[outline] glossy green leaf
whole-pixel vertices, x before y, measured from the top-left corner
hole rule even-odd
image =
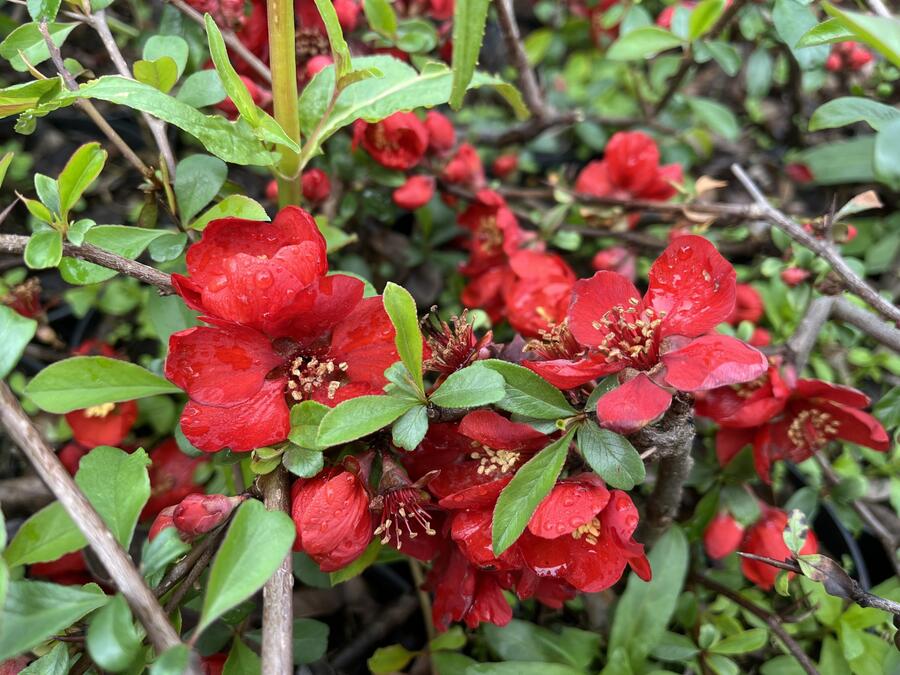
[[[204,19],[210,53],[212,59],[226,93],[231,99],[241,116],[247,120],[252,126],[256,126],[259,118],[258,109],[247,87],[241,79],[230,62],[225,43],[220,31],[213,18],[208,13],[204,15]]]
[[[758,650],[765,646],[768,641],[768,634],[766,630],[762,628],[754,628],[727,637],[712,645],[708,650],[716,654],[731,655],[742,654]]]
[[[515,474],[512,479],[499,495],[493,512],[492,537],[494,555],[499,556],[516,541],[525,529],[536,508],[550,492],[566,460],[570,443],[574,434],[574,429],[570,429],[562,437],[546,447],[524,464]]]
[[[796,156],[796,161],[806,164],[814,175],[814,185],[837,185],[847,183],[867,183],[875,180],[873,161],[875,142],[875,134],[863,134],[851,139],[822,143],[800,153]]]
[[[61,262],[63,246],[62,235],[58,230],[43,230],[33,234],[29,239],[24,254],[24,260],[27,266],[32,269],[45,269],[55,267]]]
[[[181,77],[186,67],[189,55],[189,46],[185,39],[177,35],[153,35],[147,39],[144,45],[142,55],[143,59],[153,61],[165,57],[171,58],[176,65],[177,70],[176,79]]]
[[[470,408],[494,403],[503,399],[506,394],[505,382],[501,373],[477,363],[451,373],[438,388],[428,397],[431,403],[438,406],[448,408]]]
[[[390,37],[394,36],[397,31],[397,16],[388,0],[364,0],[363,7],[367,22],[370,28],[383,36]]]
[[[415,654],[399,644],[395,644],[376,649],[372,656],[366,662],[370,672],[376,675],[385,675],[402,671],[411,661]]]
[[[606,55],[609,59],[621,61],[641,60],[649,58],[659,53],[679,46],[683,44],[681,39],[669,31],[657,26],[649,26],[639,28],[619,37],[609,48]]]
[[[701,0],[701,2],[691,11],[688,24],[688,38],[693,41],[707,33],[713,27],[725,8],[726,4],[725,0]]]
[[[871,46],[895,66],[900,67],[900,21],[895,17],[886,17],[874,16],[841,9],[827,2],[823,2],[822,6],[828,14],[837,20],[861,40]]]
[[[231,217],[249,220],[270,221],[269,217],[263,206],[251,198],[244,195],[235,194],[228,196],[210,208],[190,224],[193,229],[202,230],[213,220]]]
[[[419,324],[415,300],[406,289],[389,281],[384,288],[383,301],[384,307],[395,329],[395,343],[401,359],[411,374],[415,383],[424,397],[424,390],[422,370],[423,348],[423,339]]]
[[[296,476],[303,478],[310,478],[318,474],[324,468],[324,458],[322,452],[292,444],[287,447],[282,456],[282,462],[286,469]]]
[[[109,402],[118,402],[167,393],[179,393],[179,389],[164,379],[135,364],[100,356],[80,356],[63,360],[50,365],[37,374],[26,387],[25,392],[37,406],[48,412],[63,413]]]
[[[552,419],[565,418],[577,414],[562,393],[533,371],[520,365],[494,359],[478,362],[483,366],[499,372],[503,376],[505,383],[505,396],[494,405],[506,411],[537,419]]]
[[[584,675],[584,670],[561,664],[520,661],[512,661],[500,663],[479,663],[468,667],[465,671],[466,675]]]
[[[452,108],[459,109],[474,74],[481,49],[490,0],[455,0],[454,7],[452,41],[453,46],[452,63],[452,83],[449,101]]]
[[[422,441],[428,429],[427,409],[424,404],[412,408],[404,413],[392,426],[392,438],[394,445],[409,451],[414,450]]]
[[[235,637],[233,641],[232,646],[222,671],[222,675],[258,675],[261,671],[261,661],[259,656],[243,643],[239,637]]]
[[[577,434],[577,444],[585,460],[594,472],[612,487],[628,491],[645,480],[645,467],[639,454],[625,437],[598,426],[592,419],[579,426]]]
[[[2,556],[10,567],[41,562],[53,561],[66,554],[79,550],[88,544],[59,501],[54,502],[43,508],[25,521],[13,537]]]
[[[198,71],[189,75],[179,89],[175,99],[194,108],[199,108],[218,104],[226,99],[227,95],[217,72],[212,69]]]
[[[189,663],[190,657],[190,651],[187,645],[180,644],[170,648],[164,652],[150,665],[149,672],[150,675],[183,675]]]
[[[877,179],[895,191],[900,190],[900,116],[886,124],[876,135],[873,159],[874,172]]]
[[[262,503],[252,499],[245,502],[238,508],[212,564],[203,601],[201,617],[197,629],[199,634],[221,615],[259,590],[280,565],[289,552],[295,536],[295,526],[286,513],[266,510]]]
[[[33,337],[37,328],[37,322],[33,319],[22,316],[6,305],[0,305],[0,344],[4,345],[0,356],[0,378],[5,378],[17,365],[26,347]]]
[[[43,36],[40,32],[38,22],[23,24],[15,29],[0,43],[0,57],[7,59],[15,70],[21,72],[28,72],[28,67],[19,54],[20,50],[30,65],[36,66],[50,58],[50,54]],[[81,24],[77,23],[54,23],[48,23],[47,28],[53,42],[57,47],[61,47],[71,32]]]
[[[55,19],[59,10],[61,4],[61,0],[27,0],[26,5],[30,16],[35,22],[39,22],[43,20],[51,22]]]
[[[895,120],[900,119],[900,110],[868,98],[848,96],[830,100],[816,109],[809,121],[809,130],[814,131],[845,126],[864,121],[877,131]]]
[[[63,217],[74,207],[84,192],[97,179],[105,164],[108,154],[96,141],[81,146],[73,154],[59,175],[58,180],[60,206]]]
[[[168,56],[163,56],[155,60],[137,60],[132,67],[135,79],[156,89],[167,94],[176,84],[178,77],[178,67],[174,59]]]
[[[344,38],[339,20],[333,3],[328,0],[315,0],[315,3],[324,24],[332,52],[332,56],[337,73],[338,82],[352,70],[351,58],[348,46]]]
[[[36,106],[42,99],[51,98],[62,89],[62,82],[60,77],[52,77],[47,79],[23,83],[0,89],[0,118],[22,112]],[[6,154],[3,161],[7,164],[12,159],[7,159],[10,153]]]
[[[67,644],[63,642],[57,642],[50,651],[31,663],[18,673],[18,675],[67,675],[69,672],[69,657]]]
[[[385,396],[373,395],[354,398],[343,402],[327,413],[321,421],[316,442],[319,447],[328,447],[358,439],[388,426],[408,410],[419,403],[414,400]]]
[[[854,36],[853,32],[843,26],[839,20],[831,18],[815,26],[807,31],[798,41],[795,46],[798,48],[817,46],[825,44],[830,44],[850,40]]]
[[[96,584],[88,584],[84,586],[63,586],[45,582],[21,580],[10,582],[3,612],[4,630],[0,631],[0,660],[6,659],[26,651],[67,627],[87,614],[106,604],[108,598]],[[16,630],[7,630],[7,626],[15,626]]]
[[[310,449],[321,449],[317,444],[317,434],[322,420],[331,409],[323,404],[308,399],[292,406],[290,418],[291,428],[288,438],[294,443],[302,447]]]
[[[216,157],[205,155],[193,155],[180,161],[176,168],[174,186],[180,216],[184,224],[190,223],[200,210],[212,201],[218,193],[227,178],[228,169],[225,163]]]
[[[809,70],[822,66],[830,51],[828,45],[798,48],[797,44],[805,34],[817,24],[816,16],[810,7],[793,0],[775,0],[772,17],[777,34],[790,50],[802,70]]]
[[[123,596],[116,595],[92,617],[87,631],[86,645],[91,658],[103,669],[116,673],[124,671],[135,658],[141,646],[141,636],[135,628],[129,607]]]

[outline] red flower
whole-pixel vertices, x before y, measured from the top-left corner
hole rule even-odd
[[[464,143],[458,149],[455,155],[445,166],[442,173],[442,179],[448,183],[464,185],[478,191],[484,186],[485,178],[483,165],[476,149],[468,143]]]
[[[456,140],[455,130],[452,123],[449,118],[437,111],[432,110],[427,112],[424,124],[428,133],[428,149],[440,156],[448,152],[454,147]]]
[[[8,289],[5,295],[0,299],[0,303],[9,307],[22,316],[28,318],[36,318],[44,312],[40,297],[41,293],[41,286],[38,278],[33,277]]]
[[[737,550],[740,545],[744,535],[744,527],[726,512],[722,511],[715,516],[705,529],[703,538],[706,552],[712,559],[721,559]]]
[[[761,319],[764,313],[764,306],[762,297],[757,290],[748,284],[737,283],[735,289],[735,305],[733,311],[726,320],[730,324],[735,326],[744,321],[755,323]]]
[[[72,430],[74,439],[84,447],[91,448],[102,445],[117,446],[128,434],[138,417],[138,408],[135,401],[126,401],[119,403],[106,403],[66,413],[65,418]]]
[[[790,179],[798,183],[805,184],[815,179],[810,168],[806,164],[800,163],[792,163],[785,166],[785,172]]]
[[[720,464],[725,465],[746,445],[752,444],[756,471],[768,483],[772,463],[781,460],[800,462],[806,460],[832,440],[840,439],[880,451],[889,449],[890,440],[883,426],[873,417],[862,410],[871,402],[863,393],[851,388],[832,384],[819,380],[795,379],[790,372],[784,380],[774,366],[759,380],[742,385],[715,389],[697,402],[697,413],[715,420],[721,427],[717,435],[716,448]]]
[[[434,195],[435,187],[435,181],[433,177],[423,175],[409,176],[405,183],[394,191],[392,197],[394,202],[401,208],[412,210],[420,208],[428,203]]]
[[[590,279],[577,282],[566,322],[573,338],[584,350],[573,356],[570,342],[566,346],[567,357],[544,361],[522,362],[559,388],[574,388],[597,377],[618,373],[621,385],[600,397],[596,413],[602,425],[623,433],[631,433],[668,410],[673,391],[696,392],[755,379],[768,367],[764,355],[735,338],[707,333],[731,314],[735,295],[735,274],[731,265],[703,237],[684,236],[671,243],[651,267],[649,289],[642,299],[631,281],[613,272],[598,272]]]
[[[460,317],[452,317],[449,324],[431,315],[430,320],[422,325],[429,354],[423,365],[428,370],[441,373],[441,379],[450,374],[469,365],[479,359],[488,357],[488,347],[492,341],[493,334],[490,330],[480,339],[475,336],[472,326],[467,320],[466,309]]]
[[[198,458],[190,457],[181,451],[174,439],[168,439],[160,444],[149,453],[151,461],[149,472],[151,495],[141,514],[142,519],[149,519],[167,507],[176,505],[188,495],[202,492],[202,487],[194,481],[194,473],[205,460]]]
[[[389,169],[407,170],[417,165],[424,155],[428,145],[428,130],[415,114],[407,112],[398,112],[376,123],[369,123],[359,119],[354,124],[353,149],[360,145],[378,162]]]
[[[0,662],[0,675],[18,675],[22,670],[26,668],[31,660],[29,656],[18,656]]]
[[[665,7],[657,17],[656,24],[670,31],[673,18],[676,10],[681,7],[690,10],[696,6],[696,3],[691,0],[685,0],[685,1]]]
[[[512,618],[512,610],[503,594],[501,582],[505,575],[482,571],[472,565],[455,546],[450,546],[436,561],[429,573],[426,588],[435,592],[432,614],[434,625],[440,630],[446,630],[452,622],[464,621],[468,627],[474,629],[483,621],[504,627]]]
[[[664,201],[674,196],[678,192],[671,184],[682,182],[682,167],[678,164],[659,166],[660,155],[655,140],[640,132],[617,132],[610,139],[606,147],[604,160],[590,162],[576,178],[575,191],[601,197],[633,198]],[[638,219],[632,216],[631,225]]]
[[[320,169],[313,168],[303,172],[301,178],[301,186],[303,197],[306,201],[313,203],[318,203],[323,201],[328,198],[331,190],[331,185],[328,175]]]
[[[29,565],[29,576],[33,578],[44,578],[63,585],[82,585],[93,580],[89,571],[82,551],[76,551],[64,555],[52,561]]]
[[[364,483],[357,474],[347,470],[335,468],[321,473],[313,479],[299,479],[292,488],[292,514],[297,534],[293,550],[305,552],[326,572],[338,570],[350,563],[364,551],[372,539],[372,521],[369,509],[369,495]]]
[[[190,279],[173,274],[176,286],[189,305],[214,315],[206,319],[209,324],[172,335],[165,375],[188,393],[190,400],[182,415],[182,429],[189,440],[202,451],[215,451],[227,446],[236,451],[246,451],[285,440],[289,427],[289,406],[308,398],[332,406],[359,395],[380,393],[385,383],[384,370],[398,359],[394,342],[394,332],[379,297],[363,298],[363,283],[345,275],[326,276],[325,242],[311,217],[299,208],[289,207],[281,211],[272,224],[228,218],[209,224],[200,243],[193,245],[186,256]]]
[[[314,56],[307,61],[305,68],[306,79],[310,80],[318,73],[333,63],[333,59],[330,55],[324,54],[320,54],[315,56]]]
[[[828,70],[833,72],[844,71],[857,71],[861,69],[868,63],[873,60],[873,55],[858,43],[850,41],[846,41],[833,45],[830,53],[825,65]]]
[[[516,252],[509,260],[510,273],[504,288],[505,313],[510,324],[525,337],[537,337],[565,319],[575,281],[575,274],[559,255],[529,250]]]
[[[492,164],[492,173],[499,179],[504,179],[514,172],[515,172],[518,166],[518,156],[514,154],[507,154],[496,157]]]
[[[430,497],[422,487],[433,474],[429,473],[412,483],[405,470],[386,453],[382,458],[382,474],[377,494],[371,501],[370,506],[372,510],[381,513],[379,524],[374,531],[374,535],[381,537],[381,542],[420,560],[426,561],[434,558],[443,542],[437,535],[436,520],[438,513],[431,510]]]
[[[594,270],[616,272],[634,282],[636,275],[636,258],[634,254],[626,248],[618,246],[614,246],[609,248],[598,251],[592,259],[592,266]]]
[[[227,519],[231,513],[245,498],[241,496],[230,497],[222,494],[193,494],[187,496],[172,509],[172,520],[174,524],[181,532],[189,537],[194,537],[209,532]]]
[[[220,653],[200,658],[203,675],[222,675],[228,656],[226,653]]]
[[[148,535],[148,539],[152,541],[164,530],[170,527],[175,527],[174,517],[175,506],[168,506],[159,512],[152,523]]]
[[[740,546],[740,551],[771,558],[781,561],[792,558],[792,554],[784,542],[783,534],[788,522],[788,515],[783,511],[763,505],[763,517],[748,529]],[[748,580],[765,590],[769,590],[773,587],[780,570],[763,562],[744,558],[741,562],[742,571]],[[815,554],[819,548],[815,535],[810,531],[804,545],[800,551],[801,555]]]
[[[582,592],[597,592],[610,587],[619,580],[628,564],[646,582],[652,577],[643,546],[632,539],[639,521],[638,512],[628,494],[617,490],[610,493],[595,474],[582,474],[559,480],[551,492],[541,503],[529,521],[528,528],[517,543],[526,563],[537,575],[563,579]]]

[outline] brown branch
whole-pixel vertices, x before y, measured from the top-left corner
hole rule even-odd
[[[293,644],[292,640],[293,622],[293,591],[292,556],[289,551],[283,562],[266,583],[263,590],[262,669],[264,673],[293,673]],[[290,490],[288,473],[280,464],[273,472],[261,477],[260,481],[264,496],[265,505],[268,510],[290,513]]]
[[[134,168],[147,178],[152,179],[154,175],[153,171],[146,165],[109,124],[92,103],[85,99],[80,98],[75,100],[74,105],[86,113],[94,123]],[[62,78],[67,89],[71,91],[78,91],[79,87],[74,78],[65,66],[62,59],[60,50],[53,41],[48,31],[46,21],[42,21],[39,25],[39,29],[48,48],[53,65],[57,72]]]
[[[19,447],[45,481],[80,530],[145,629],[152,645],[160,653],[171,647],[182,644],[180,638],[128,555],[72,479],[55,454],[40,435],[5,382],[0,382],[0,421],[10,437]]]
[[[53,497],[40,477],[33,475],[0,480],[0,506],[7,517],[17,513],[33,513],[52,501]]]
[[[827,261],[833,270],[843,281],[846,288],[860,297],[885,317],[896,324],[900,323],[900,309],[881,296],[875,289],[853,271],[830,242],[816,238],[795,221],[771,205],[755,183],[738,164],[732,164],[732,171],[756,203],[763,211],[763,216],[795,241]]]
[[[506,46],[507,53],[518,73],[518,79],[524,100],[528,108],[537,120],[543,120],[549,118],[553,112],[545,101],[535,73],[528,61],[516,18],[512,0],[496,0],[494,4],[501,30]]]
[[[797,661],[803,670],[809,675],[819,675],[819,672],[810,658],[782,625],[780,618],[727,587],[700,574],[692,573],[691,579],[712,591],[727,598],[764,622],[779,639],[788,651]]]
[[[123,257],[87,243],[77,246],[71,243],[63,243],[63,254],[69,256],[81,259],[121,273],[157,287],[161,294],[170,294],[174,293],[170,275],[152,267]],[[0,251],[19,254],[23,253],[30,238],[23,235],[0,234]]]
[[[693,65],[693,52],[690,44],[685,50],[678,69],[671,79],[667,90],[654,107],[650,116],[655,117],[663,110],[678,90],[682,82]],[[726,30],[731,21],[748,0],[735,0],[730,6],[726,8],[719,18],[705,36],[708,39],[717,37]]]
[[[271,86],[272,80],[271,71],[267,65],[248,49],[230,29],[220,27],[220,31],[227,46],[239,57],[244,61],[267,83]],[[200,13],[183,0],[167,0],[189,18],[201,26],[205,26],[204,18]]]
[[[829,296],[822,296],[811,301],[807,307],[804,315],[793,334],[785,344],[789,359],[795,367],[798,373],[803,369],[806,364],[820,332],[823,326],[828,320],[836,299]]]
[[[900,330],[883,321],[876,315],[857,306],[844,298],[836,298],[832,311],[833,318],[854,326],[876,341],[900,354]]]
[[[187,593],[199,579],[210,562],[215,552],[215,546],[209,546],[203,550],[178,587],[167,600],[165,606],[165,612],[170,615],[179,605]],[[218,535],[210,537],[215,540],[221,539]]]

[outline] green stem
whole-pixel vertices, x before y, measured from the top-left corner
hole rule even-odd
[[[298,100],[294,10],[293,0],[267,0],[270,59],[273,87],[274,117],[289,136],[299,145],[300,139]],[[299,175],[299,158],[298,154],[282,146],[280,149],[282,156],[277,168],[277,180],[279,191],[279,206],[299,205],[301,198]]]

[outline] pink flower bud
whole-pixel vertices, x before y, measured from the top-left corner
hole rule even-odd
[[[791,267],[782,271],[780,276],[783,282],[790,287],[794,287],[804,282],[810,275],[809,271],[801,268]]]
[[[266,186],[265,195],[268,200],[275,201],[278,199],[278,186],[276,180],[271,180]]]
[[[726,512],[720,512],[708,525],[704,533],[704,546],[708,555],[714,559],[722,558],[737,550],[743,537],[744,529],[733,517]]]
[[[152,524],[147,538],[152,541],[165,529],[169,527],[175,527],[175,524],[173,520],[173,516],[176,506],[169,506],[160,511],[154,520]]]
[[[184,534],[192,537],[207,533],[226,520],[234,508],[245,499],[239,496],[233,497],[217,494],[206,495],[194,494],[188,496],[175,506],[172,517],[175,526]]]
[[[305,200],[314,203],[322,202],[329,196],[331,188],[330,180],[326,173],[320,169],[311,169],[302,173],[301,181],[302,193]]]

